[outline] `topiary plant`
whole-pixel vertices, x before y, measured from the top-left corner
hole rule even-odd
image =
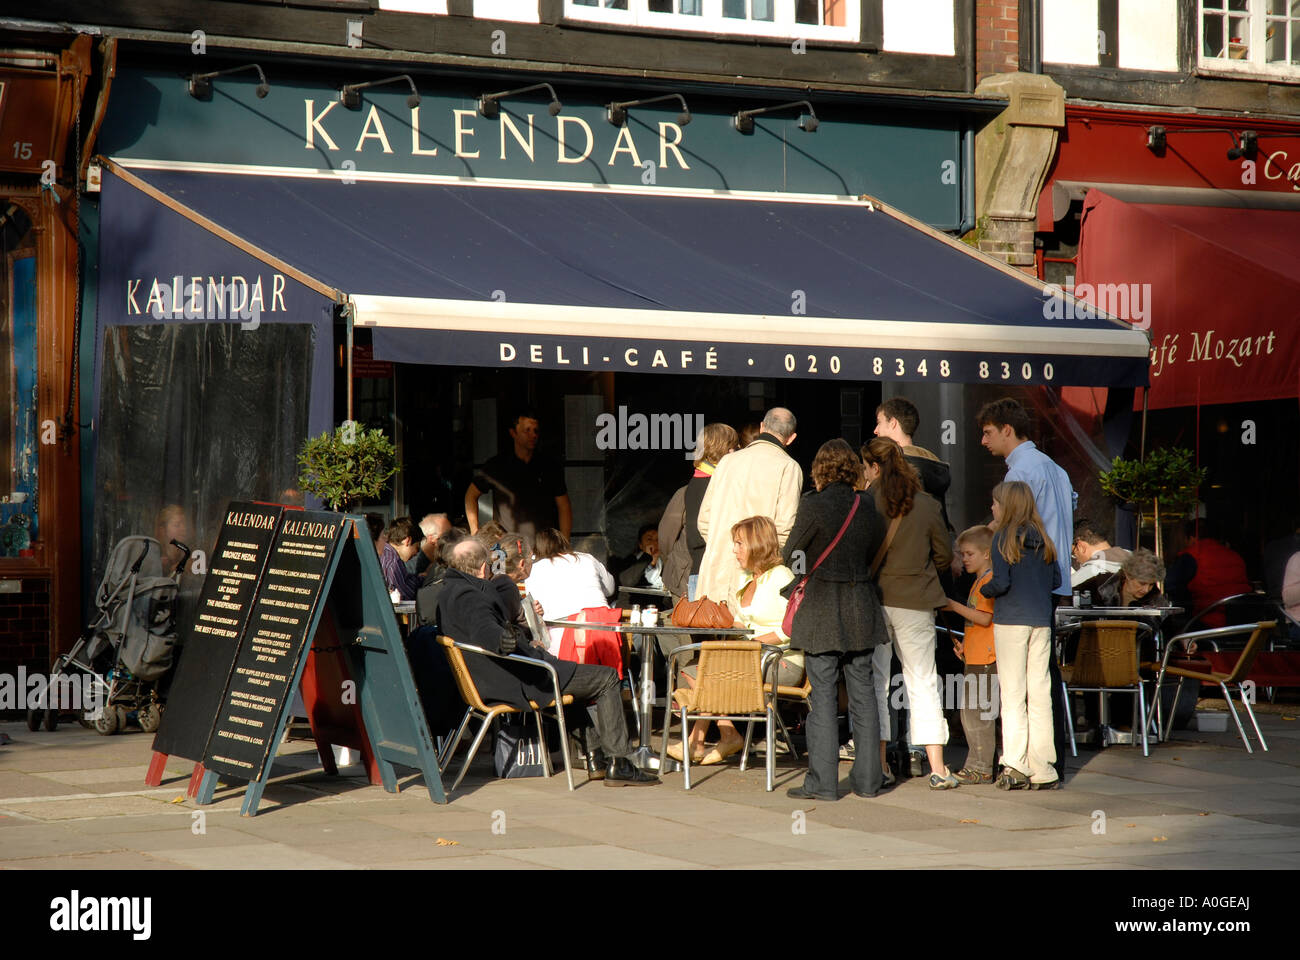
[[[299,485],[304,492],[318,497],[332,509],[338,511],[355,510],[363,501],[376,499],[387,489],[389,480],[397,469],[395,448],[381,429],[363,430],[350,420],[331,433],[325,433],[305,441],[297,457],[300,470]]]
[[[1207,470],[1193,466],[1193,452],[1185,448],[1159,448],[1150,452],[1144,460],[1126,460],[1118,457],[1113,461],[1111,470],[1099,473],[1099,482],[1103,491],[1123,502],[1137,504],[1140,530],[1142,514],[1149,505],[1154,513],[1155,533],[1155,550],[1158,556],[1162,554],[1160,530],[1161,512],[1185,512],[1197,503],[1197,487],[1205,480]]]

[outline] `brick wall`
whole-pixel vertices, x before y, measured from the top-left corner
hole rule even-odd
[[[1018,0],[976,0],[976,60],[977,82],[987,76],[994,74],[1014,72],[1019,68]]]
[[[48,579],[29,579],[21,581],[21,593],[0,593],[0,672],[14,672],[20,664],[44,672],[49,665],[51,631],[50,616],[50,583]]]

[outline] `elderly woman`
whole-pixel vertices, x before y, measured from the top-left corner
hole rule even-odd
[[[1139,547],[1123,563],[1118,573],[1098,588],[1098,605],[1116,607],[1155,607],[1168,606],[1169,602],[1161,592],[1157,584],[1165,578],[1165,567],[1152,551]]]
[[[793,619],[790,648],[803,651],[811,688],[807,729],[808,773],[802,785],[786,791],[794,799],[838,800],[838,685],[841,675],[846,683],[850,719],[861,742],[872,743],[878,739],[879,724],[871,656],[873,647],[887,638],[887,626],[871,580],[871,565],[883,542],[886,529],[870,497],[854,492],[861,479],[861,463],[846,441],[837,438],[822,445],[813,460],[810,474],[817,492],[803,496],[782,557],[788,567],[799,559],[808,571],[803,600]],[[883,783],[880,756],[875,749],[857,750],[850,776],[852,791],[860,797],[875,797]]]

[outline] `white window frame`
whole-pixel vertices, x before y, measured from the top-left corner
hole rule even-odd
[[[1269,63],[1265,61],[1266,36],[1268,24],[1268,0],[1248,0],[1247,14],[1250,18],[1250,36],[1247,57],[1239,60],[1225,57],[1210,57],[1203,53],[1205,13],[1215,14],[1221,12],[1216,8],[1205,9],[1205,0],[1198,0],[1194,42],[1197,55],[1198,73],[1225,77],[1244,76],[1300,83],[1300,64],[1293,64],[1288,61]],[[1300,24],[1295,24],[1292,29],[1300,29]]]
[[[648,0],[627,0],[628,10],[580,5],[571,0],[564,0],[564,15],[566,19],[655,29],[752,36],[859,43],[861,31],[861,0],[850,0],[846,5],[846,25],[832,26],[796,23],[795,18],[796,0],[773,0],[773,22],[722,17],[723,0],[701,0],[702,14],[697,16],[649,11]]]

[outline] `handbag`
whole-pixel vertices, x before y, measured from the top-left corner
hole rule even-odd
[[[782,625],[782,630],[786,636],[792,636],[792,632],[795,615],[804,598],[807,583],[812,575],[838,543],[847,529],[856,512],[860,502],[860,495],[855,495],[853,504],[843,524],[834,538],[817,559],[812,568],[795,587],[790,595]]]
[[[729,629],[735,625],[735,619],[726,602],[717,603],[707,598],[701,598],[693,601],[682,598],[672,610],[671,620],[672,626],[706,629]]]
[[[536,728],[526,723],[503,722],[495,733],[493,751],[495,771],[498,778],[507,779],[545,776],[545,766],[542,746]]]

